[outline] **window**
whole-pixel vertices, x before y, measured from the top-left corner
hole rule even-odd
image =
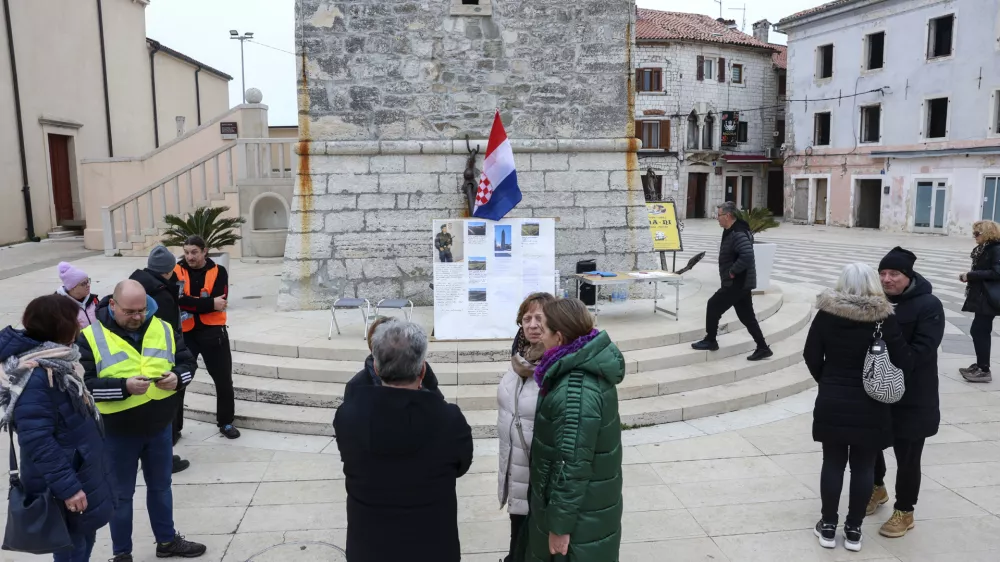
[[[914,230],[922,229],[926,231],[943,231],[945,227],[945,220],[947,208],[947,184],[943,181],[918,181],[914,213]]]
[[[732,83],[737,84],[743,84],[743,64],[733,64],[731,72],[732,76]]]
[[[704,79],[709,80],[714,79],[715,75],[715,61],[712,59],[705,59],[703,62],[703,73]]]
[[[996,90],[993,94],[992,98],[993,100],[993,121],[990,128],[993,134],[1000,134],[1000,90]]]
[[[928,34],[927,57],[929,59],[951,56],[953,51],[953,46],[954,14],[944,16],[930,20],[928,24]]]
[[[817,48],[816,75],[819,79],[831,78],[833,74],[833,45],[827,45]]]
[[[713,150],[714,130],[714,122],[715,120],[713,114],[709,111],[704,120],[702,135],[702,142],[701,144],[702,150]]]
[[[861,143],[876,143],[880,141],[881,105],[873,105],[871,106],[865,106],[861,108]]]
[[[787,78],[786,74],[782,73],[778,77],[778,95],[782,97],[786,95],[787,85]]]
[[[657,174],[643,174],[641,177],[646,201],[650,202],[663,200],[662,191],[662,176]]]
[[[885,32],[880,32],[867,35],[865,39],[866,59],[866,70],[874,70],[883,68],[884,62]]]
[[[744,143],[748,142],[748,136],[749,138],[748,129],[748,122],[741,121],[738,123],[737,140],[738,143]]]
[[[783,143],[784,145],[785,135],[785,119],[777,119],[775,123],[774,148],[780,148]]]
[[[667,151],[670,147],[670,121],[639,121],[637,124],[637,130],[642,143],[642,150],[662,150]]]
[[[451,5],[450,14],[461,16],[487,16],[491,15],[491,0],[451,0]]]
[[[699,131],[698,120],[696,111],[693,110],[689,115],[687,121],[687,149],[698,149]]]
[[[925,138],[942,138],[947,137],[948,114],[949,98],[928,99],[925,103],[926,110],[925,133]]]
[[[994,221],[1000,219],[1000,198],[996,197],[1000,194],[1000,177],[995,176],[985,177],[985,186],[983,200],[982,219]]]
[[[814,135],[813,144],[817,146],[826,146],[830,144],[831,136],[831,132],[830,128],[831,124],[831,112],[815,113],[814,120]]]
[[[661,69],[638,69],[636,79],[637,91],[642,92],[660,92],[663,90],[662,83],[662,73]]]

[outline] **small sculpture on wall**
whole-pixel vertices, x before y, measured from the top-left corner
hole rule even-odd
[[[476,180],[476,158],[480,149],[478,145],[473,149],[471,146],[468,135],[465,137],[467,148],[469,154],[463,176],[462,190],[466,194],[468,203],[469,215],[471,216],[475,208],[475,203],[478,187]]]

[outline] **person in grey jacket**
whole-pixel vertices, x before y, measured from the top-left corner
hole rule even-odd
[[[727,202],[718,206],[717,213],[718,222],[724,229],[718,259],[721,282],[721,288],[708,300],[706,315],[706,338],[691,345],[693,349],[715,351],[719,349],[717,338],[720,317],[731,308],[734,308],[740,321],[744,325],[756,344],[756,350],[746,359],[756,361],[771,357],[773,353],[767,345],[755,315],[752,300],[752,291],[756,286],[756,274],[753,244],[754,240],[748,223],[737,217],[738,209],[734,202]]]

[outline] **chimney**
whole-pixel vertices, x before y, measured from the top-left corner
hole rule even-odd
[[[729,29],[738,29],[738,27],[735,19],[726,19],[721,17],[716,19],[717,22],[725,26]]]
[[[769,29],[772,24],[768,20],[764,19],[753,24],[753,36],[758,40],[764,43],[769,43]]]

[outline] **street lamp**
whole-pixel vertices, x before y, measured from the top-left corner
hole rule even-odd
[[[246,104],[245,66],[244,61],[244,42],[253,39],[254,32],[247,32],[242,35],[236,30],[230,30],[230,38],[234,40],[239,40],[241,45],[241,74],[243,97],[243,103]]]

